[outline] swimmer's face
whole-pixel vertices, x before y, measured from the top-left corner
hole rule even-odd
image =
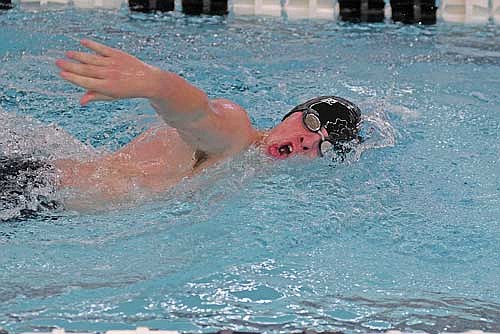
[[[320,157],[319,145],[320,145],[322,139],[320,135],[307,129],[303,123],[301,112],[295,112],[285,119],[285,120],[269,131],[268,135],[263,142],[263,146],[266,153],[271,156],[278,159],[286,159],[286,158],[298,155],[305,156],[311,158]],[[324,136],[328,135],[325,129],[322,129]]]

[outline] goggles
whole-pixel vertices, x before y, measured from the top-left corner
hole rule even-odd
[[[296,107],[285,116],[283,120],[293,113],[298,112],[302,112],[303,116],[302,120],[305,127],[310,131],[317,133],[321,136],[321,141],[319,145],[320,156],[324,155],[330,150],[335,149],[338,151],[346,151],[339,143],[349,141],[358,138],[357,133],[361,115],[359,108],[349,101],[339,97],[331,96],[323,96],[308,101]],[[325,129],[328,134],[326,138],[321,129]]]

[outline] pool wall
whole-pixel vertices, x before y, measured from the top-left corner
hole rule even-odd
[[[9,0],[0,0],[0,9],[9,9],[17,5],[22,9],[29,10],[51,9],[72,6],[78,8],[89,9],[93,8],[115,10],[119,9],[123,6],[129,6],[131,10],[146,12],[155,10],[162,11],[182,10],[187,14],[203,14],[222,15],[230,12],[236,16],[247,15],[272,16],[279,17],[283,16],[289,19],[315,19],[338,20],[357,22],[378,22],[386,20],[391,20],[396,22],[411,23],[434,24],[437,19],[447,22],[474,24],[488,24],[490,21],[500,25],[500,0],[363,0],[231,0],[201,0],[17,0],[13,3]]]

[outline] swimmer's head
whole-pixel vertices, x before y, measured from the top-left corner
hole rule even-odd
[[[270,131],[265,141],[268,154],[280,160],[295,155],[303,155],[311,157],[323,156],[328,151],[334,150],[342,155],[350,149],[344,144],[361,140],[358,135],[361,116],[360,109],[350,101],[336,96],[322,96],[307,101],[295,107],[285,116],[280,124]]]

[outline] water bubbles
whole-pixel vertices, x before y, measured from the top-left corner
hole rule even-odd
[[[1,180],[0,219],[9,219],[23,215],[43,211],[47,211],[61,207],[56,191],[56,172],[47,161],[52,159],[78,157],[90,157],[95,153],[91,148],[81,143],[61,129],[53,125],[44,125],[37,121],[0,110],[0,160]]]
[[[0,110],[0,153],[7,156],[14,155],[22,155],[47,159],[89,157],[95,155],[94,149],[82,143],[54,124],[45,125],[38,121],[28,117],[24,117]]]

